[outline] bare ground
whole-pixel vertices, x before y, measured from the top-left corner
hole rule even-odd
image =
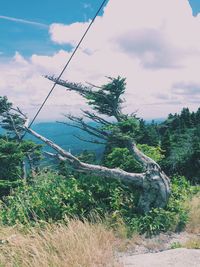
[[[183,247],[188,245],[192,240],[199,240],[200,236],[197,234],[191,234],[184,232],[179,234],[170,233],[172,234],[162,234],[153,238],[144,238],[138,239],[136,243],[130,244],[126,252],[122,252],[117,255],[120,263],[124,267],[200,267],[200,249],[176,248],[180,246]]]
[[[123,265],[125,267],[199,267],[200,265],[200,250],[195,249],[177,248],[179,249],[174,249],[160,252],[156,253],[149,253],[136,255],[128,256],[126,255],[122,257],[120,261]]]

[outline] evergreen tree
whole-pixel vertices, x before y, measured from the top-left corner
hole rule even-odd
[[[171,137],[169,129],[167,129],[164,134],[162,138],[161,144],[161,148],[164,152],[164,153],[167,158],[170,154],[171,146]]]
[[[5,96],[0,98],[0,125],[5,131],[5,135],[1,137],[0,142],[0,180],[14,181],[22,178],[26,178],[27,174],[27,166],[33,173],[37,164],[41,158],[41,145],[35,144],[34,142],[26,140],[22,142],[21,138],[24,132],[24,128],[23,128],[26,123],[27,118],[20,110],[19,108],[14,108],[12,104],[8,100]]]

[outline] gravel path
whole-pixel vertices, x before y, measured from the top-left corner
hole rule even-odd
[[[200,267],[200,250],[195,249],[191,249],[180,248],[176,249],[168,250],[156,253],[149,253],[136,255],[128,256],[130,255],[125,255],[121,257],[120,261],[123,265],[125,267]]]

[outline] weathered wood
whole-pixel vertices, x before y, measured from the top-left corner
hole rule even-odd
[[[37,133],[31,129],[27,128],[27,131],[45,143],[56,151],[57,151],[57,154],[48,153],[49,155],[57,158],[62,161],[68,161],[77,171],[84,172],[88,174],[95,175],[103,177],[112,178],[118,179],[122,181],[132,183],[140,189],[141,193],[138,205],[138,208],[140,212],[144,213],[148,212],[151,208],[161,208],[165,207],[168,201],[170,193],[170,183],[169,179],[164,172],[162,172],[159,165],[154,161],[150,158],[145,155],[133,144],[131,150],[135,156],[146,168],[145,172],[141,173],[129,173],[117,168],[116,169],[112,169],[102,166],[89,164],[82,162],[77,158],[70,153],[66,151],[50,140]]]

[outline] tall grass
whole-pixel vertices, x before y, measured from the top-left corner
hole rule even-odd
[[[189,214],[189,218],[188,222],[186,226],[186,231],[191,233],[200,234],[200,193],[196,195],[187,203]]]
[[[106,267],[115,267],[120,266],[115,260],[114,253],[116,241],[115,237],[112,231],[107,229],[101,224],[91,224],[87,222],[82,222],[78,220],[71,220],[65,225],[61,224],[48,225],[41,229],[41,227],[36,227],[23,231],[18,228],[12,228],[0,227],[0,251],[1,249],[0,258],[0,266],[3,267],[60,267]]]

